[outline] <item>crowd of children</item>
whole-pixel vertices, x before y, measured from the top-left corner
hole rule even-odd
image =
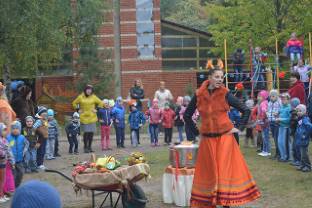
[[[305,105],[301,104],[299,98],[292,98],[291,100],[289,93],[282,93],[280,96],[278,90],[272,90],[269,92],[263,90],[258,93],[257,102],[255,106],[253,100],[247,100],[246,104],[252,111],[251,116],[246,129],[245,146],[247,146],[250,139],[252,147],[257,146],[258,156],[269,157],[274,160],[278,160],[280,162],[290,162],[291,165],[296,166],[298,171],[311,172],[311,165],[308,154],[308,148],[312,130],[312,125],[307,113],[307,108]],[[270,131],[276,148],[273,156],[271,154],[271,148]]]
[[[246,128],[245,146],[249,146],[249,140],[252,147],[257,147],[258,155],[265,157],[271,156],[270,159],[276,159],[280,162],[290,162],[299,170],[305,172],[311,171],[311,165],[308,154],[308,149],[312,126],[310,119],[307,115],[307,107],[297,98],[290,99],[289,93],[280,93],[276,90],[267,91],[263,90],[258,93],[256,105],[252,99],[246,100],[246,105],[252,112]],[[25,117],[25,124],[24,128],[19,121],[14,121],[9,128],[0,122],[0,203],[9,200],[8,196],[20,185],[24,172],[28,173],[37,172],[41,169],[45,169],[44,160],[52,160],[59,156],[58,149],[59,128],[52,109],[48,109],[40,106],[35,117],[29,116]],[[184,132],[187,140],[192,141],[196,139],[184,122],[183,115],[191,100],[189,96],[177,98],[175,105],[166,101],[162,110],[159,106],[157,98],[153,100],[151,105],[144,113],[138,109],[136,101],[128,102],[129,108],[128,125],[129,123],[131,145],[136,148],[140,143],[140,130],[147,121],[151,146],[156,147],[160,145],[159,136],[160,129],[164,128],[164,144],[169,145],[173,142],[180,143],[184,140]],[[101,151],[111,150],[110,134],[112,125],[115,129],[117,148],[125,148],[126,108],[122,98],[118,96],[117,101],[104,99],[102,106],[96,109],[101,135]],[[69,123],[65,126],[65,130],[69,145],[68,154],[79,154],[80,126],[80,118],[79,113],[75,111]],[[234,107],[229,110],[229,116],[235,126],[240,123],[240,114]],[[276,148],[274,155],[271,155],[271,148],[270,131]],[[178,135],[177,141],[172,141],[173,129],[175,125]],[[196,111],[193,116],[193,122],[197,122],[200,114]],[[237,132],[235,137],[239,145],[239,137]]]
[[[54,111],[51,109],[47,109],[44,107],[39,107],[35,118],[31,116],[27,116],[25,119],[25,125],[23,128],[20,121],[16,120],[10,126],[0,123],[0,203],[8,201],[10,196],[21,183],[24,173],[28,173],[37,172],[41,169],[45,169],[44,162],[45,159],[50,160],[55,159],[56,156],[60,156],[58,152],[58,126],[57,122],[54,118]]]
[[[170,145],[172,143],[173,127],[176,126],[179,136],[177,142],[179,143],[183,141],[184,129],[187,140],[194,140],[195,136],[191,132],[184,124],[183,114],[190,101],[189,95],[184,97],[178,97],[176,104],[172,107],[172,103],[166,102],[163,109],[159,108],[158,100],[154,99],[151,106],[144,113],[139,109],[137,107],[137,102],[133,100],[128,101],[129,111],[128,121],[130,132],[130,142],[133,147],[140,145],[140,129],[147,121],[148,125],[148,133],[150,137],[151,146],[155,147],[160,145],[158,139],[161,128],[164,130],[164,144]],[[98,120],[101,126],[101,146],[103,151],[111,149],[110,142],[110,130],[111,126],[114,126],[116,134],[116,138],[117,148],[125,148],[124,142],[125,140],[126,118],[126,110],[122,98],[118,97],[116,101],[104,99],[103,102],[103,107],[97,109]],[[193,117],[194,122],[197,122],[199,115],[197,110]]]

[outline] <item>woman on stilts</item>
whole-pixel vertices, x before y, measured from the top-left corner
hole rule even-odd
[[[209,77],[197,91],[191,102],[185,112],[184,117],[186,124],[190,126],[192,130],[196,135],[201,134],[201,139],[196,164],[191,197],[191,207],[210,208],[215,208],[219,205],[226,207],[242,205],[257,199],[260,197],[260,193],[243,157],[233,134],[240,131],[234,127],[227,114],[231,106],[237,109],[243,114],[239,128],[242,131],[249,118],[250,111],[247,107],[229,92],[223,85],[224,72],[219,69],[213,69],[209,71]],[[202,121],[199,131],[192,120],[192,116],[197,107]]]

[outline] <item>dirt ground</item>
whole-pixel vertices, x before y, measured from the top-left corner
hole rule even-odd
[[[33,179],[37,179],[49,182],[50,183],[55,186],[60,193],[64,207],[77,207],[86,208],[91,207],[91,192],[83,191],[77,194],[74,191],[72,187],[72,183],[61,176],[57,174],[53,173],[39,172],[41,173],[24,174],[23,182]],[[79,147],[81,153],[78,155],[68,155],[68,144],[65,138],[61,138],[60,147],[60,154],[63,155],[55,160],[45,161],[45,166],[49,169],[57,170],[68,176],[71,176],[71,172],[73,168],[73,164],[79,161],[85,161],[90,159],[90,154],[86,154],[82,153],[82,143]],[[156,148],[150,147],[147,135],[142,135],[141,146],[135,149],[131,147],[129,139],[126,139],[126,148],[117,150],[114,137],[111,138],[113,150],[104,152],[101,151],[99,137],[95,137],[95,141],[93,147],[96,155],[99,156],[104,154],[111,155],[115,155],[121,162],[125,164],[125,158],[133,151],[140,151],[144,153],[148,153],[152,151],[158,151],[167,149],[167,146],[161,146]],[[147,207],[155,208],[164,207],[177,207],[172,205],[166,205],[162,203],[162,175],[154,176],[150,179],[146,181],[145,180],[138,182],[144,190],[149,200]],[[101,197],[99,195],[97,202],[99,205]],[[4,207],[9,207],[9,203],[5,203]],[[110,207],[108,201],[105,207]],[[120,202],[118,207],[122,207]],[[116,200],[116,195],[113,196]]]

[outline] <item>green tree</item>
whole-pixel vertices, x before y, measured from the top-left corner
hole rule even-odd
[[[89,85],[96,81],[99,86],[98,79],[104,76],[99,76],[105,68],[109,68],[109,64],[105,63],[105,67],[101,65],[104,61],[98,59],[103,58],[103,54],[96,54],[98,49],[96,35],[99,28],[104,20],[105,1],[101,0],[78,0],[74,1],[54,0],[0,0],[0,64],[4,80],[8,85],[10,77],[35,77],[39,72],[47,74],[56,72],[53,69],[68,67],[71,72],[73,67],[79,66],[76,72],[84,74],[85,77],[89,77]],[[72,50],[73,46],[82,53],[73,59],[72,54]],[[75,61],[80,64],[74,66]],[[90,72],[90,77],[86,75]],[[111,73],[106,73],[108,77]],[[110,59],[106,56],[105,60]],[[84,69],[83,73],[80,69]]]
[[[0,5],[0,65],[7,69],[11,75],[26,76],[30,76],[34,77],[39,66],[42,67],[48,67],[48,63],[60,60],[62,56],[61,49],[63,47],[65,39],[61,28],[65,25],[68,18],[68,12],[70,8],[70,5],[67,1],[57,0],[48,1],[44,0],[1,0]]]
[[[207,20],[205,13],[201,4],[200,0],[187,0],[171,1],[165,0],[161,5],[161,9],[165,11],[163,12],[165,19],[167,19],[180,24],[202,30],[207,30],[208,21]]]
[[[96,36],[99,28],[104,20],[103,9],[113,5],[105,5],[104,1],[100,0],[78,0],[73,18],[73,37],[78,37],[73,39],[74,43],[79,49],[79,55],[77,61],[78,63],[76,71],[78,72],[78,79],[76,87],[78,91],[82,91],[84,87],[88,84],[93,84],[96,94],[100,96],[104,96],[110,93],[108,89],[112,86],[113,82],[112,65],[111,59],[112,55],[110,50],[106,49],[98,51],[98,44]]]
[[[272,53],[275,51],[275,38],[279,39],[279,48],[282,48],[292,32],[296,32],[299,36],[307,34],[311,28],[312,15],[311,14],[311,0],[259,0],[255,1],[243,0],[237,0],[235,1],[224,1],[223,3],[212,1],[207,3],[206,7],[206,11],[210,24],[208,27],[208,31],[212,33],[215,42],[217,46],[222,46],[225,38],[228,40],[229,51],[233,51],[237,48],[248,48],[248,40],[251,39],[254,45],[258,45]],[[224,48],[220,47],[217,49],[220,55],[222,53]]]
[[[175,13],[177,10],[176,4],[180,1],[185,1],[183,0],[161,0],[161,6],[160,4],[161,10],[160,9],[161,13],[161,17],[166,19],[167,18],[173,13]]]

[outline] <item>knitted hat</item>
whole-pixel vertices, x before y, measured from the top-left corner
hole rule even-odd
[[[293,97],[290,101],[291,106],[292,108],[296,108],[300,103],[300,101],[296,96],[294,99]]]
[[[258,96],[262,97],[263,100],[266,100],[268,98],[269,94],[266,90],[261,90],[258,95]]]
[[[254,107],[254,100],[252,99],[250,99],[245,102],[246,106],[250,109]]]
[[[290,99],[290,97],[289,93],[283,93],[279,96],[282,98],[285,98]]]
[[[102,101],[105,106],[109,106],[109,100],[107,99],[103,99]]]
[[[2,134],[3,130],[7,128],[5,124],[4,123],[0,123],[0,137]]]
[[[28,120],[32,120],[34,122],[35,121],[33,117],[32,116],[29,116],[25,117],[25,119],[26,123]]]
[[[38,110],[36,116],[37,117],[41,117],[39,116],[43,113],[46,113],[47,112],[47,108],[43,107],[45,106],[40,106],[39,108],[38,106]]]
[[[274,89],[270,91],[269,95],[272,96],[276,96],[276,98],[279,94],[280,93],[276,90]]]
[[[47,115],[53,117],[54,117],[54,110],[52,109],[48,109],[47,111]]]
[[[72,116],[74,118],[80,118],[80,116],[78,112],[74,112]]]
[[[115,103],[116,102],[112,99],[110,100],[109,101],[109,107],[114,107]]]
[[[18,80],[14,80],[16,81],[12,81],[10,85],[10,89],[13,91],[15,91],[20,87],[24,85],[24,81]]]
[[[21,123],[19,121],[15,121],[11,124],[11,128],[12,130],[15,129],[19,129],[20,132],[21,130]]]
[[[306,106],[303,104],[299,104],[296,108],[296,110],[302,112],[300,113],[306,114],[307,110]]]
[[[27,182],[22,185],[16,190],[12,201],[11,208],[60,208],[62,207],[60,195],[56,189],[54,187],[47,183],[36,180],[32,180]]]
[[[184,96],[183,98],[183,102],[190,102],[191,101],[191,97],[187,95],[188,96]]]
[[[137,104],[136,100],[132,99],[128,101],[128,103],[129,107],[133,106],[137,106]]]
[[[121,96],[118,96],[116,100],[116,104],[117,102],[118,104],[121,103],[122,99],[123,100]]]

